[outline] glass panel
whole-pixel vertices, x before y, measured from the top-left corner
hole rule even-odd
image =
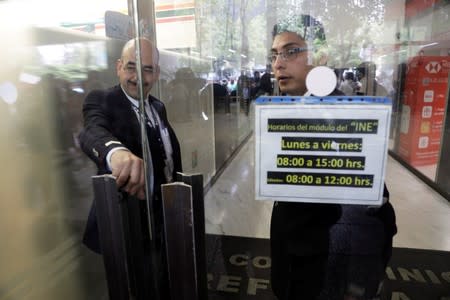
[[[214,40],[217,29],[210,25],[219,17],[212,11],[213,7],[208,3],[189,1],[155,1],[156,31],[158,46],[161,52],[161,62],[160,97],[167,107],[169,118],[182,144],[183,170],[188,173],[202,173],[206,184],[210,182],[214,175],[248,135],[251,131],[248,114],[239,108],[241,101],[237,93],[237,84],[232,95],[227,88],[227,83],[232,79],[237,83],[239,73],[240,55],[234,50],[234,55],[227,50],[224,54],[222,48]]]
[[[161,74],[159,84],[160,99],[165,103],[170,121],[181,143],[183,171],[187,173],[200,173],[204,175],[205,183],[211,179],[215,172],[214,155],[214,124],[215,118],[213,106],[213,87],[207,82],[206,78],[211,68],[210,60],[189,53],[189,49],[168,49],[160,48],[161,58],[160,64],[161,68]],[[162,36],[169,33],[161,32]],[[157,36],[160,34],[157,27]],[[197,137],[202,137],[200,141]]]
[[[448,101],[449,50],[448,21],[448,15],[450,11],[450,6],[443,2],[436,5],[421,4],[417,1],[411,1],[405,5],[405,25],[404,34],[407,38],[398,50],[403,52],[397,74],[400,91],[398,101],[400,113],[397,124],[397,143],[394,150],[404,161],[434,181],[435,179],[444,125],[445,106]],[[418,8],[423,10],[420,14]]]
[[[38,3],[33,1],[0,1],[0,37],[10,45],[0,50],[5,62],[0,72],[0,96],[2,127],[1,146],[3,155],[2,200],[0,216],[2,223],[0,234],[3,241],[0,262],[2,269],[0,275],[1,299],[101,299],[107,296],[104,269],[101,257],[88,250],[81,242],[82,236],[92,199],[91,175],[96,174],[96,168],[79,148],[78,135],[83,125],[81,111],[85,95],[92,89],[106,87],[114,82],[115,64],[111,57],[118,46],[104,38],[103,16],[106,9],[116,9],[111,1],[97,10],[86,10],[90,5],[89,1],[75,2],[46,1]]]

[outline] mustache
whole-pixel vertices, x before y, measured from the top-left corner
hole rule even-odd
[[[137,81],[130,80],[126,81],[130,84],[135,85],[137,85]],[[150,84],[148,82],[144,82],[143,85],[145,87],[146,87]]]

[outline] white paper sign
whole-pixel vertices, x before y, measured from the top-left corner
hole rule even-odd
[[[317,98],[313,97],[260,97],[256,103],[255,114],[255,193],[257,200],[268,200],[300,202],[372,205],[381,205],[383,196],[384,178],[387,154],[391,113],[390,99],[370,97],[348,98],[338,100],[334,97]]]

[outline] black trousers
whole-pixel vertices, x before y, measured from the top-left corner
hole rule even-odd
[[[331,205],[299,203],[275,202],[272,212],[270,234],[272,268],[271,269],[271,283],[274,294],[281,300],[290,299],[316,299],[322,288],[325,280],[328,261],[329,235],[329,228],[340,218],[340,205]]]

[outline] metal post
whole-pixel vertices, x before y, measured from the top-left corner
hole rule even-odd
[[[450,153],[450,73],[449,76],[447,89],[445,114],[444,116],[443,123],[441,138],[441,143],[439,159],[437,164],[436,181],[439,187],[443,191],[442,193],[449,201],[450,191],[450,162],[448,158],[448,154]]]
[[[203,177],[201,174],[189,175],[177,173],[177,181],[184,181],[162,185],[163,210],[165,223],[166,245],[167,257],[169,272],[169,281],[172,300],[187,299],[206,300],[208,297],[206,263],[205,236],[204,202],[203,195]]]
[[[110,175],[92,176],[94,191],[100,244],[103,251],[103,257],[107,280],[108,285],[109,299],[114,300],[126,300],[131,299],[130,280],[126,263],[126,256],[125,235],[122,220],[122,212],[123,202],[118,193],[114,178]]]
[[[110,175],[92,176],[93,181],[99,236],[105,268],[110,300],[141,300],[156,299],[156,292],[151,283],[155,277],[150,257],[150,250],[145,248],[142,227],[147,221],[142,219],[141,215],[142,205],[142,200],[127,195],[118,191],[114,177]]]
[[[185,299],[198,299],[198,295],[196,279],[197,275],[196,264],[194,236],[194,222],[192,212],[192,191],[191,186],[178,182],[161,185],[162,193],[164,219],[165,237],[170,290],[172,300]]]
[[[207,278],[206,256],[205,235],[205,218],[204,199],[203,176],[202,174],[193,174],[189,175],[181,173],[177,173],[177,180],[189,185],[192,187],[192,194],[194,230],[196,266],[197,272],[197,280],[198,300],[204,300],[208,299]]]

